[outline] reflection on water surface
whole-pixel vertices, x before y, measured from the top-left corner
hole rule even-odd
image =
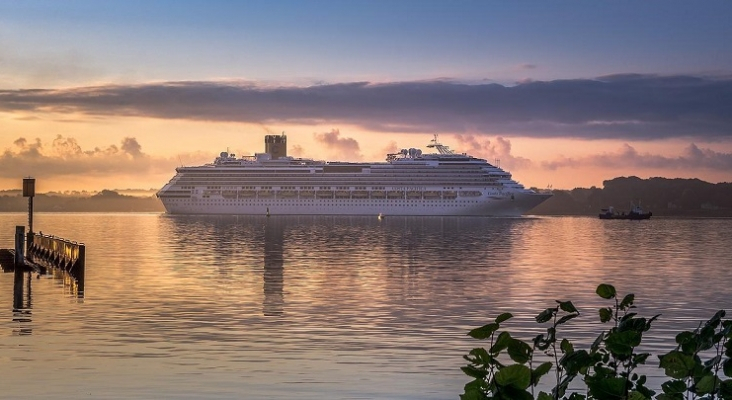
[[[434,399],[457,398],[467,380],[460,370],[462,355],[478,344],[465,333],[506,310],[517,314],[511,329],[531,337],[540,329],[532,318],[556,299],[572,300],[584,314],[569,325],[566,334],[579,343],[588,343],[597,336],[596,308],[607,305],[593,293],[598,283],[612,283],[623,293],[634,292],[641,314],[664,314],[649,334],[649,351],[667,350],[674,331],[696,328],[696,322],[731,304],[728,260],[732,254],[732,240],[724,235],[731,220],[700,220],[602,221],[591,218],[520,218],[510,219],[438,217],[332,217],[174,216],[151,214],[37,214],[34,224],[45,232],[87,243],[86,295],[82,300],[72,296],[60,278],[32,278],[22,308],[13,308],[12,273],[0,276],[6,307],[0,325],[7,335],[0,345],[5,392],[9,397],[68,398],[90,395],[99,398],[288,398],[375,398]],[[0,247],[10,247],[15,225],[24,225],[24,214],[4,214],[0,224]]]

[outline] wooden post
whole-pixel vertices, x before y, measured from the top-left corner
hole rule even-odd
[[[83,297],[84,290],[85,270],[85,245],[80,243],[79,248],[79,253],[77,263],[78,268],[76,272],[77,286],[78,293],[79,297]]]
[[[32,243],[33,225],[33,199],[35,195],[35,179],[30,177],[23,179],[23,197],[28,197],[28,218],[29,224],[28,237],[26,243],[29,250]]]
[[[14,261],[16,272],[20,267],[21,271],[24,264],[24,256],[25,226],[16,226],[15,243],[15,263]]]
[[[24,250],[25,228],[24,226],[16,226],[15,243],[14,277],[14,306],[22,304],[23,292],[23,279],[25,263],[24,260]]]

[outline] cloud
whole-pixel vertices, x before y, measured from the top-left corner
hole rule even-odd
[[[335,155],[337,160],[347,160],[358,161],[362,159],[362,156],[360,152],[360,147],[358,143],[355,139],[351,138],[340,137],[340,132],[338,129],[334,129],[329,132],[321,133],[314,133],[313,136],[316,142],[321,145],[330,150],[333,155]]]
[[[251,82],[171,82],[140,85],[114,85],[52,90],[0,90],[0,111],[33,113],[52,112],[73,112],[91,115],[121,115],[266,124],[348,124],[374,131],[392,132],[482,134],[548,138],[563,137],[595,139],[646,140],[670,138],[698,138],[707,141],[732,139],[732,77],[664,76],[628,74],[599,77],[595,79],[574,79],[547,81],[524,81],[510,87],[494,83],[469,84],[442,80],[382,83],[357,82],[300,87],[259,86]]]
[[[514,170],[532,167],[533,163],[528,159],[522,157],[518,157],[511,154],[511,141],[499,136],[494,141],[473,135],[455,135],[459,143],[458,152],[464,152],[476,157],[484,157],[488,162],[496,164],[505,169]]]
[[[45,179],[58,178],[127,176],[134,177],[153,175],[171,175],[178,163],[177,159],[151,156],[143,152],[141,146],[135,138],[125,138],[120,146],[110,145],[104,148],[95,148],[91,150],[84,150],[74,138],[56,135],[49,147],[45,147],[39,138],[30,143],[26,138],[19,138],[13,142],[14,147],[5,149],[0,155],[0,178],[15,179],[21,176],[32,176]],[[197,163],[209,162],[212,155],[200,153],[185,154],[186,159],[193,159]]]
[[[705,170],[728,171],[732,170],[732,153],[723,153],[714,151],[710,149],[703,149],[692,143],[678,156],[668,156],[646,153],[640,153],[632,146],[625,144],[616,152],[599,154],[573,158],[562,157],[552,161],[542,162],[542,168],[554,170],[562,168],[578,169],[584,167],[595,167],[616,169],[625,167],[655,169],[678,170]]]
[[[304,148],[300,145],[291,145],[288,151],[289,155],[293,156],[294,157],[303,157],[305,153]]]

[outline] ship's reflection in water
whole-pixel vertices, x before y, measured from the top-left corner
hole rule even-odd
[[[281,315],[283,311],[284,297],[283,293],[284,283],[284,255],[283,257],[284,240],[282,220],[275,218],[268,218],[264,226],[264,285],[263,314],[266,316],[274,316]]]
[[[527,218],[477,219],[457,217],[387,217],[381,220],[375,216],[165,216],[161,218],[169,235],[161,238],[163,247],[179,255],[178,268],[185,268],[189,260],[195,260],[203,266],[197,273],[210,273],[225,279],[243,279],[242,287],[250,287],[251,270],[261,269],[263,281],[262,314],[266,316],[279,316],[287,312],[288,293],[302,305],[315,307],[337,309],[336,299],[363,303],[371,302],[375,308],[380,304],[407,303],[413,300],[432,303],[444,294],[445,282],[474,284],[502,274],[501,270],[510,264],[511,247],[533,222]],[[504,295],[503,290],[509,290],[510,285],[492,290],[477,286],[474,294],[481,297],[481,303]],[[287,279],[292,287],[284,286]],[[209,264],[215,269],[208,272]]]

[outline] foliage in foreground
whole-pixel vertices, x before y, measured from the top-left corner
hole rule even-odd
[[[555,307],[547,308],[536,316],[537,323],[547,324],[546,333],[537,335],[530,343],[514,337],[500,326],[514,316],[510,313],[501,314],[492,322],[470,331],[468,336],[488,342],[487,348],[474,348],[464,358],[470,363],[461,370],[474,379],[465,385],[461,400],[503,399],[508,400],[553,400],[564,399],[631,400],[654,399],[663,400],[712,399],[732,399],[732,324],[732,320],[723,320],[726,311],[721,310],[693,331],[685,331],[676,335],[676,349],[659,356],[659,366],[670,379],[662,384],[660,393],[645,386],[647,377],[634,372],[638,366],[646,363],[651,354],[636,352],[645,334],[659,315],[648,318],[638,316],[634,309],[634,294],[628,294],[620,298],[612,285],[600,284],[595,292],[601,297],[615,302],[611,306],[598,309],[601,323],[609,323],[610,327],[599,335],[589,349],[576,349],[568,339],[559,339],[558,334],[563,325],[581,315],[571,301],[557,301]],[[554,378],[554,386],[550,393],[542,391],[535,393],[540,380],[546,376]],[[569,384],[579,376],[584,384],[584,393],[568,393]],[[539,363],[534,361],[535,354],[544,354],[550,361]]]

